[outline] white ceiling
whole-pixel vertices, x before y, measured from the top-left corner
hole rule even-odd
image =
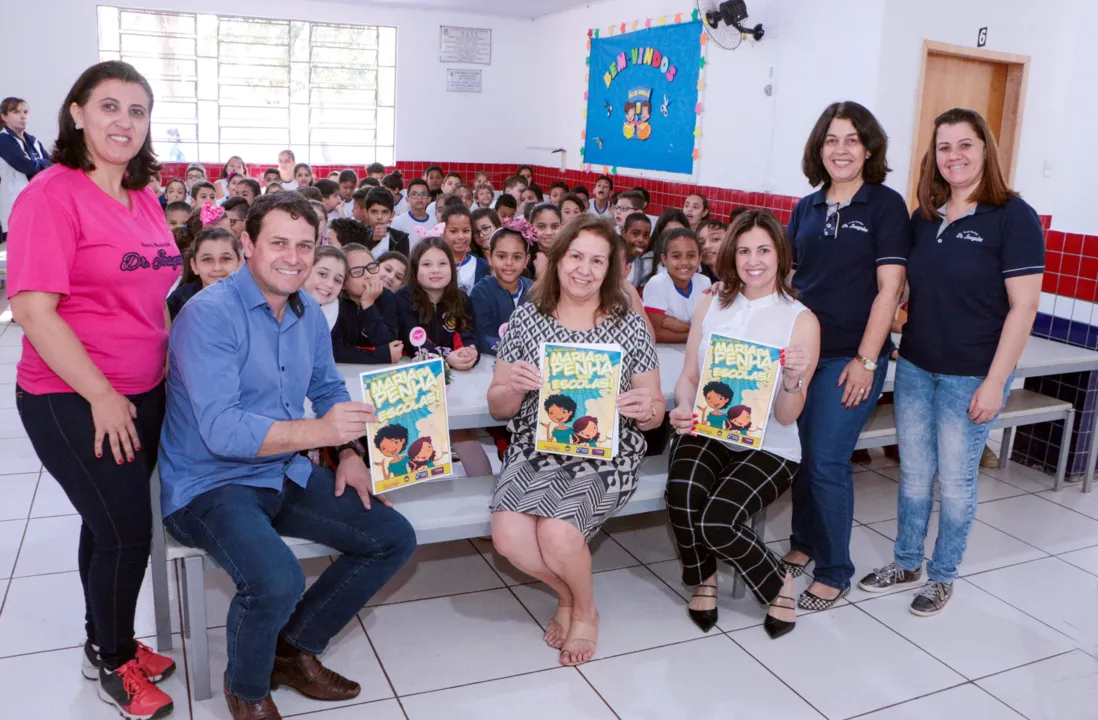
[[[532,19],[571,8],[588,5],[599,0],[338,0],[344,2],[365,5],[383,5],[411,9],[441,10],[486,15],[504,16],[523,19]]]

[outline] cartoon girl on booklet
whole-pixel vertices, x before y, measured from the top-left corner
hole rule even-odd
[[[706,405],[698,408],[701,412],[701,425],[706,425],[715,429],[724,429],[729,418],[729,414],[726,409],[732,401],[735,392],[725,383],[717,381],[711,381],[704,386],[704,394]]]
[[[427,468],[435,468],[436,462],[443,459],[443,454],[436,453],[431,436],[423,436],[414,441],[409,448],[408,458],[409,468],[408,472],[414,473]]]
[[[570,397],[560,394],[555,394],[548,397],[544,403],[544,409],[552,422],[540,424],[546,431],[546,441],[561,444],[572,444],[573,426],[568,423],[575,415],[577,408],[576,402]]]
[[[382,477],[386,479],[409,474],[409,455],[402,454],[408,442],[408,432],[406,428],[400,425],[386,425],[379,429],[374,438],[374,444],[384,457],[382,461],[373,463],[382,470]]]
[[[738,433],[742,436],[746,436],[751,428],[752,424],[751,417],[751,408],[746,405],[737,405],[728,412],[725,429],[732,433]]]
[[[585,416],[576,420],[573,425],[571,443],[577,445],[588,445],[595,448],[600,437],[597,418],[590,416]]]

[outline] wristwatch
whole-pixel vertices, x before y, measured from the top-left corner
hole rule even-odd
[[[861,363],[866,370],[870,372],[875,372],[878,366],[877,362],[868,358],[863,357],[860,355],[856,355],[854,359]]]

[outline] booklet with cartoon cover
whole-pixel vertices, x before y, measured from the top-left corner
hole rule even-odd
[[[540,350],[540,367],[542,386],[538,401],[539,413],[536,449],[541,452],[604,460],[612,460],[618,452],[619,417],[616,403],[620,385],[622,350],[617,344],[587,344],[543,343]]]
[[[761,448],[773,405],[780,365],[780,348],[713,333],[707,345],[694,408],[699,419],[694,428],[694,434],[708,436],[740,447],[756,449]]]
[[[452,475],[452,462],[447,413],[444,360],[435,359],[360,374],[364,401],[374,406],[378,422],[367,425],[367,443],[374,494],[422,482],[444,478]]]

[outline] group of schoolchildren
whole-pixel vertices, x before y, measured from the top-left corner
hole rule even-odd
[[[185,258],[183,279],[167,301],[173,319],[192,295],[237,270],[244,260],[240,240],[249,205],[260,193],[295,191],[309,198],[321,220],[321,245],[305,289],[319,302],[330,327],[337,363],[386,364],[417,353],[408,336],[415,326],[427,330],[426,350],[446,352],[448,363],[457,370],[471,368],[482,354],[494,354],[504,326],[544,266],[546,251],[563,224],[585,212],[612,220],[619,232],[626,288],[632,308],[647,319],[657,342],[685,342],[695,304],[716,277],[713,263],[727,224],[709,216],[709,201],[699,193],[687,196],[682,209],[667,209],[657,218],[645,213],[650,197],[642,187],[615,192],[612,178],[600,176],[592,189],[554,181],[547,194],[534,182],[532,168],[522,164],[497,192],[483,171],[468,186],[460,174],[433,165],[411,182],[375,162],[361,179],[350,168],[316,180],[309,165],[295,162],[292,150],[281,152],[278,167],[265,170],[263,185],[247,176],[243,159],[234,156],[223,166],[221,178],[210,183],[201,164],[188,165],[184,179],[171,179],[160,192],[167,219]]]

